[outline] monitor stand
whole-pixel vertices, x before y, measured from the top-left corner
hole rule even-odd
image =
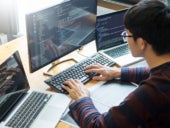
[[[57,60],[51,63],[50,67],[46,70],[48,71],[43,72],[43,75],[52,76],[56,74],[54,73],[49,72],[52,70],[57,66],[61,64],[69,61],[73,61],[75,63],[79,62],[78,61],[72,58],[68,59],[62,60]]]
[[[84,57],[87,58],[87,56],[82,54],[81,52],[82,52],[84,47],[80,47],[77,51],[73,52],[75,54],[72,54],[73,58],[65,57],[67,58],[61,60],[61,59],[55,61],[51,63],[50,67],[44,72],[43,71],[43,75],[50,76],[52,76],[56,74],[57,73],[51,73],[50,71],[54,70],[56,66],[60,65],[58,64],[63,64],[63,63],[71,61],[75,63],[79,62],[75,59],[74,58],[76,58],[78,55],[82,57],[80,58]],[[57,72],[58,74],[58,71]]]

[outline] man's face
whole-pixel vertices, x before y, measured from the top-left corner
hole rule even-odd
[[[140,57],[143,56],[141,52],[140,45],[138,43],[138,39],[135,41],[133,37],[128,37],[127,38],[128,45],[131,51],[132,56],[136,57]],[[127,36],[130,35],[131,35],[134,36],[133,35],[130,31],[126,30]]]

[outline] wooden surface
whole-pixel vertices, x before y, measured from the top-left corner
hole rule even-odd
[[[98,6],[99,6],[111,9],[116,10],[120,10],[128,7],[126,6],[125,6],[118,4],[107,2],[102,0],[98,0]]]
[[[20,55],[25,71],[31,88],[36,89],[52,91],[55,91],[52,89],[47,85],[44,82],[45,79],[49,78],[49,76],[42,75],[44,74],[42,73],[48,69],[50,65],[45,66],[45,67],[40,69],[33,73],[30,73],[29,70],[28,50],[27,46],[27,42],[26,37],[23,37],[19,38],[9,42],[2,45],[0,45],[0,63],[4,61],[9,56],[14,52],[17,50],[19,51]],[[83,55],[89,56],[95,53],[96,52],[96,48],[94,44],[94,42],[91,43],[84,47],[79,52],[79,54],[75,51],[67,56],[66,56],[60,60],[65,59],[72,57],[78,60],[79,61],[85,58]],[[74,62],[67,62],[57,66],[54,68],[54,72],[57,73],[69,67],[74,64],[76,63]],[[57,128],[72,128],[74,127],[64,122],[62,122],[60,121],[56,127]],[[97,82],[95,81],[91,81],[85,85],[88,86],[86,87],[91,86]]]
[[[52,91],[55,91],[52,89],[47,85],[44,82],[45,78],[46,79],[50,77],[48,76],[43,75],[44,72],[48,70],[51,65],[48,65],[40,69],[33,73],[30,73],[29,68],[28,52],[27,43],[26,37],[23,37],[19,38],[9,42],[2,45],[0,45],[0,63],[2,62],[9,56],[14,52],[17,50],[19,51],[24,68],[29,82],[31,88],[36,89]],[[77,59],[77,61],[79,61],[85,58],[84,55],[87,56],[89,56],[95,53],[96,51],[96,47],[94,41],[86,46],[81,50],[79,50],[79,55],[76,51],[62,58],[61,61],[68,58],[72,57]],[[125,8],[124,6],[113,4],[99,0],[98,3],[99,6],[105,7],[110,9],[117,10]],[[52,70],[53,72],[51,73],[58,73],[63,70],[69,67],[74,64],[76,63],[71,61],[70,62],[64,63],[57,66]],[[74,128],[74,126],[72,126],[64,122],[60,121],[57,125],[56,128]],[[85,85],[87,86],[88,87],[89,87],[96,83],[96,81],[91,81]]]

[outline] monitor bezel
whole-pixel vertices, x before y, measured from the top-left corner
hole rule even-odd
[[[95,29],[93,33],[94,35],[94,39],[89,41],[89,42],[84,43],[82,46],[76,47],[66,52],[65,53],[65,54],[58,56],[51,60],[45,63],[38,67],[34,68],[32,68],[32,62],[31,57],[30,53],[31,55],[31,50],[29,44],[30,46],[29,42],[29,38],[28,33],[27,36],[27,43],[28,51],[29,65],[29,69],[30,73],[32,73],[39,70],[40,69],[54,62],[67,55],[70,53],[71,53],[75,51],[88,44],[89,43],[90,43],[95,40],[96,33],[95,35],[96,30]],[[27,23],[29,15],[31,15],[35,13],[37,13],[44,10],[44,9],[48,9],[56,6],[61,6],[59,5],[66,3],[64,2],[72,1],[70,0],[66,0],[66,1],[53,5],[47,6],[38,10],[32,11],[32,12],[25,15],[26,23],[26,32],[27,34],[28,32],[28,28],[27,30],[28,24],[29,23]],[[95,1],[95,7],[96,5],[95,11],[94,13],[96,17],[95,18],[97,17],[97,0],[93,0],[94,3]],[[96,18],[95,21],[94,28],[96,25]]]

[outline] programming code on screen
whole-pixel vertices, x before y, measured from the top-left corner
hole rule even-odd
[[[96,38],[98,50],[101,50],[115,46],[119,44],[120,44],[124,43],[122,37],[121,38],[121,34],[125,29],[125,27],[123,22],[123,18],[125,11],[123,10],[124,11],[115,12],[103,15],[97,17],[96,29],[97,40]]]
[[[28,14],[26,17],[27,33],[28,44],[29,52],[29,56],[30,60],[31,70],[34,71],[67,54],[72,51],[77,49],[95,39],[95,35],[96,13],[96,0],[68,0],[68,1],[36,12]]]

